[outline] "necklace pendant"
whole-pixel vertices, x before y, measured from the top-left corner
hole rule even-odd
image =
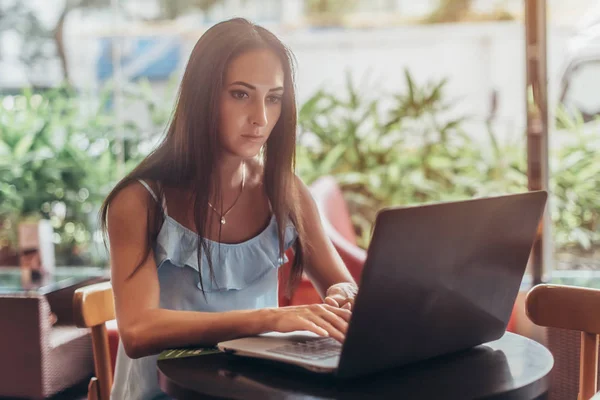
[[[221,217],[220,221],[221,225],[224,225],[226,222],[225,218],[223,217]]]

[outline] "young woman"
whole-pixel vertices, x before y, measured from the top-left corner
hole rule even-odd
[[[351,276],[324,233],[316,207],[305,185],[294,174],[296,131],[296,114],[291,53],[272,33],[243,19],[234,19],[215,25],[200,38],[192,52],[182,80],[175,110],[164,141],[132,172],[119,183],[105,201],[101,214],[110,243],[112,283],[121,342],[118,352],[112,398],[131,400],[163,397],[157,383],[156,354],[166,348],[190,345],[213,345],[220,341],[272,331],[285,332],[307,330],[343,341],[357,288]],[[278,308],[278,268],[288,260],[284,254],[290,247],[294,251],[289,288],[306,272],[324,299],[324,304]]]

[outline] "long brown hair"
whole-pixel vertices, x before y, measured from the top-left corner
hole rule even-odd
[[[220,190],[216,156],[219,152],[218,142],[219,100],[227,67],[232,59],[249,50],[267,47],[276,54],[281,61],[284,73],[284,89],[281,114],[260,155],[264,169],[263,183],[278,225],[279,251],[282,258],[284,251],[284,236],[286,224],[291,221],[295,226],[299,236],[294,245],[295,253],[288,283],[288,296],[302,276],[306,245],[306,236],[299,212],[298,189],[295,184],[296,110],[294,80],[294,57],[290,50],[271,32],[244,19],[236,18],[216,24],[205,32],[195,45],[185,70],[179,89],[174,112],[164,138],[157,148],[142,161],[135,169],[119,182],[105,200],[100,211],[102,229],[107,235],[107,214],[110,203],[123,188],[139,179],[157,182],[159,199],[164,197],[163,187],[185,188],[191,190],[195,226],[199,241],[198,250],[198,263],[201,267],[202,252],[210,252],[209,243],[205,240],[210,192],[215,194],[219,203]],[[164,221],[160,203],[151,201],[154,206],[148,208],[148,229],[146,253],[132,274],[142,265],[156,241],[159,228]],[[215,279],[211,257],[207,257],[211,279]],[[201,287],[203,291],[202,274],[199,269]]]

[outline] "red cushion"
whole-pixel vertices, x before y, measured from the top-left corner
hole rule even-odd
[[[366,252],[356,245],[356,236],[347,206],[340,189],[333,177],[327,176],[317,180],[311,185],[310,190],[319,210],[325,232],[339,254],[354,279],[359,282],[366,256]],[[280,306],[320,303],[322,300],[309,279],[305,275],[290,300],[285,299],[282,294],[283,282],[289,274],[289,265],[280,273]]]
[[[311,193],[317,204],[322,215],[336,232],[340,234],[342,238],[346,240],[352,245],[356,245],[356,234],[352,222],[348,207],[341,190],[334,178],[330,176],[325,176],[315,181],[310,188]]]
[[[508,323],[507,328],[506,330],[510,332],[516,333],[516,315],[517,311],[516,304],[515,304]]]
[[[107,321],[105,325],[107,329],[109,346],[113,376],[115,369],[116,357],[119,341],[119,335],[117,327],[117,320],[110,320],[112,321]]]
[[[333,177],[329,176],[325,176],[317,180],[310,186],[310,190],[319,210],[323,226],[327,236],[331,241],[351,274],[357,283],[360,282],[363,266],[366,259],[366,251],[356,245],[356,236],[348,208],[347,204],[343,198],[341,190]]]

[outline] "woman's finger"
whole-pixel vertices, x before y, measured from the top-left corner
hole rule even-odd
[[[326,337],[330,336],[330,335],[327,329],[325,329],[318,324],[312,321],[312,319],[303,318],[302,321],[301,326],[296,329],[295,327],[294,330],[303,330],[310,331],[320,336]]]
[[[354,297],[350,296],[347,296],[343,294],[333,294],[326,297],[329,298],[333,300],[337,303],[338,307],[342,307],[344,305],[348,303],[353,304],[354,302]],[[329,304],[333,305],[333,303],[326,303]]]
[[[318,315],[327,321],[332,325],[338,330],[344,334],[347,332],[348,322],[343,318],[331,311],[324,307],[322,307],[320,312],[317,312],[317,316]]]
[[[347,297],[342,294],[338,293],[334,293],[327,296],[328,297],[336,301],[337,304],[340,305],[346,302],[347,301]]]
[[[308,319],[319,327],[327,331],[329,336],[341,343],[345,340],[345,334],[339,330],[332,324],[324,318],[318,315],[313,314],[307,317]]]
[[[326,310],[333,313],[341,318],[346,321],[349,321],[352,315],[352,313],[349,309],[331,306],[327,304],[324,304],[323,307]]]
[[[333,298],[330,296],[329,296],[324,299],[324,303],[330,305],[334,307],[340,307],[339,303]]]

